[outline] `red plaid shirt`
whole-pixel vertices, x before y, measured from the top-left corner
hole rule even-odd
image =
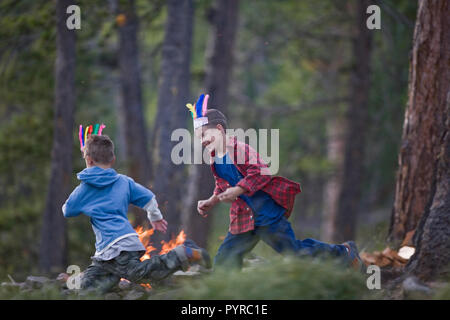
[[[258,154],[251,146],[242,142],[238,141],[236,137],[227,138],[227,151],[234,150],[233,161],[238,170],[245,177],[236,184],[246,190],[245,195],[252,196],[256,191],[261,190],[270,195],[275,202],[286,209],[285,216],[289,217],[292,211],[296,194],[301,193],[300,184],[299,184],[283,177],[266,175],[261,174],[261,170],[268,170],[267,164],[263,163]],[[239,197],[232,203],[230,210],[230,222],[229,231],[233,234],[240,234],[254,229],[254,213],[244,200]],[[218,176],[214,166],[214,151],[211,154],[211,167],[215,180],[215,185],[214,194],[216,195],[221,193],[231,186],[227,181]]]

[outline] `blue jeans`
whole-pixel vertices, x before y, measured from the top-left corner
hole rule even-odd
[[[289,253],[300,256],[308,255],[309,256],[315,256],[321,254],[325,254],[334,257],[343,257],[347,256],[347,251],[345,246],[341,245],[328,244],[317,240],[308,238],[304,240],[297,240],[290,224],[287,219],[283,216],[280,220],[268,226],[255,226],[255,229],[244,233],[234,235],[229,232],[222,243],[214,260],[214,266],[240,267],[241,269],[244,255],[251,251],[261,239],[278,253]]]

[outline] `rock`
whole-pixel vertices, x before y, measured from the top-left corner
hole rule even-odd
[[[112,292],[111,293],[107,293],[105,296],[105,300],[120,300],[121,298],[119,294]]]
[[[67,280],[68,280],[70,276],[66,273],[60,273],[56,278],[55,280],[59,285],[62,288],[67,288]]]
[[[130,281],[123,279],[119,282],[118,287],[122,290],[127,290],[131,289],[132,285],[132,283]]]
[[[56,279],[58,282],[62,282],[66,283],[67,279],[68,281],[69,275],[66,273],[60,273],[56,278]]]
[[[173,274],[174,277],[192,277],[200,275],[201,273],[197,271],[193,271],[187,270],[189,271],[178,271],[174,273]]]
[[[412,296],[423,295],[427,295],[427,296],[432,294],[432,290],[424,284],[420,283],[419,279],[413,276],[409,276],[404,280],[402,284],[405,294],[410,297]]]
[[[146,292],[146,288],[143,286],[137,283],[131,283],[131,285],[130,290],[135,291],[144,292],[144,293]]]
[[[30,290],[32,289],[31,285],[25,282],[19,284],[20,286],[21,291]]]
[[[51,283],[51,281],[49,278],[41,276],[28,276],[26,280],[26,284],[30,287],[34,289],[39,289],[43,287],[45,285]]]
[[[205,273],[211,273],[212,271],[212,269],[208,269],[205,267],[198,264],[196,264],[189,267],[188,271],[192,272]]]
[[[123,299],[126,300],[136,300],[140,299],[144,296],[144,292],[133,289],[126,294]]]
[[[21,287],[21,283],[11,282],[2,282],[0,286],[3,288],[13,290],[19,290]]]

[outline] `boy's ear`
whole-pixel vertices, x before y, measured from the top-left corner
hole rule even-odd
[[[113,159],[110,164],[111,167],[114,166],[114,165],[116,161],[116,156],[114,155]]]
[[[84,157],[88,165],[94,165],[94,161],[92,159],[89,155],[85,155],[85,157]]]

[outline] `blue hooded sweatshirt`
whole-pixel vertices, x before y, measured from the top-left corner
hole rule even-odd
[[[130,203],[143,209],[155,195],[150,190],[135,182],[132,178],[118,173],[112,168],[104,169],[97,167],[91,167],[85,169],[77,174],[77,178],[82,182],[71,194],[63,206],[63,213],[65,217],[72,217],[80,215],[82,213],[89,216],[96,238],[96,251],[100,254],[114,243],[121,239],[133,235],[137,235],[129,222],[127,215],[128,207]]]

